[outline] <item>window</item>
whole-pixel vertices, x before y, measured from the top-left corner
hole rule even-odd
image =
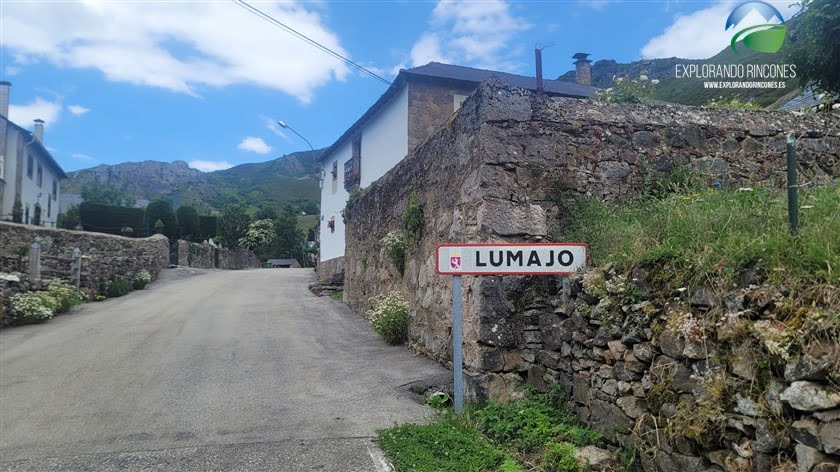
[[[352,157],[355,158],[360,158],[361,156],[361,136],[357,136],[359,137],[354,138],[352,145]]]
[[[29,208],[29,204],[26,204],[25,209],[25,217],[24,222],[25,224],[29,224],[29,212],[30,212]]]
[[[5,178],[5,157],[4,155],[0,155],[0,180],[4,180]]]
[[[466,95],[459,95],[455,94],[453,102],[454,102],[454,107],[453,112],[457,112],[467,97]]]
[[[47,200],[48,206],[48,217],[51,218],[51,200],[49,199]]]
[[[331,172],[332,178],[332,194],[335,194],[337,191],[337,180],[338,164],[337,160],[332,163],[332,168]]]
[[[40,163],[39,163],[37,167],[37,178],[36,182],[39,187],[42,187],[43,177],[43,169]]]
[[[27,177],[31,179],[32,179],[33,175],[34,163],[33,157],[31,155],[27,157]]]
[[[53,179],[52,184],[52,196],[53,200],[57,200],[57,189],[58,187],[57,180]]]

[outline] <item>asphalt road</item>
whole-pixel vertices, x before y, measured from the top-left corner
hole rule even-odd
[[[315,276],[310,269],[223,271],[170,269],[147,290],[133,292],[125,297],[83,305],[44,324],[0,330],[0,470],[276,470],[363,471],[388,470],[372,440],[377,429],[404,422],[421,421],[432,413],[404,386],[412,382],[440,379],[447,371],[403,347],[388,346],[377,338],[366,321],[340,302],[310,294],[305,285]]]

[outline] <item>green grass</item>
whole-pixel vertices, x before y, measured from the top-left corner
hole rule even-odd
[[[793,288],[804,285],[826,284],[835,286],[840,284],[840,225],[840,186],[836,185],[799,191],[800,223],[798,237],[789,234],[786,196],[780,192],[762,189],[747,191],[704,191],[669,195],[660,200],[653,199],[617,208],[589,199],[578,200],[572,210],[577,217],[556,237],[563,240],[580,241],[589,244],[591,260],[597,265],[612,263],[620,270],[628,270],[636,266],[648,266],[663,269],[661,273],[668,274],[668,283],[683,286],[700,284],[723,287],[732,284],[745,269],[755,264],[765,270],[771,282]]]
[[[343,290],[339,290],[330,294],[330,298],[337,301],[343,301]]]
[[[306,232],[316,226],[318,222],[318,215],[299,215],[297,218],[297,228],[302,231]]]
[[[452,415],[441,417],[429,425],[406,424],[379,431],[378,443],[391,459],[397,471],[434,472],[441,471],[464,472],[479,472],[497,470],[508,457],[506,453],[477,432],[474,427],[462,418]]]
[[[583,467],[577,465],[574,455],[575,447],[600,443],[601,433],[582,427],[575,417],[561,410],[562,397],[555,391],[548,394],[531,393],[523,398],[504,404],[492,400],[486,404],[469,406],[461,416],[447,410],[427,425],[406,424],[379,431],[378,443],[394,463],[397,471],[522,471],[525,464],[527,470],[580,471]]]

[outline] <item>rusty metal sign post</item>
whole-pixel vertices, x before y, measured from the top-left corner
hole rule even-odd
[[[584,243],[547,243],[497,244],[470,243],[466,244],[440,244],[436,250],[436,274],[453,276],[453,303],[452,320],[454,397],[453,402],[456,413],[460,413],[463,408],[462,298],[461,275],[568,275],[582,268],[588,260],[588,249]]]

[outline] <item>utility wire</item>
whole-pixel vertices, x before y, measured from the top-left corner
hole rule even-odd
[[[392,83],[386,79],[367,69],[361,65],[338,53],[299,32],[253,6],[242,0],[231,0],[236,4],[255,15],[282,29],[296,37],[352,67],[357,69],[386,84],[391,85]]]

